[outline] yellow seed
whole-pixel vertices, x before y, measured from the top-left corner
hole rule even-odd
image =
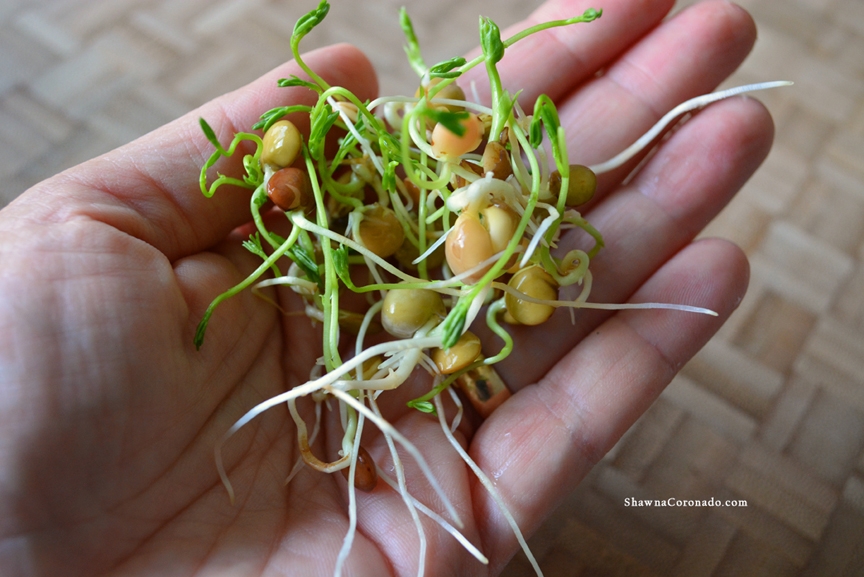
[[[370,380],[375,374],[378,370],[379,365],[381,364],[382,360],[381,356],[376,355],[369,359],[368,359],[362,363],[362,372],[364,380]]]
[[[578,206],[586,203],[592,199],[596,190],[597,184],[596,174],[587,167],[582,165],[570,165],[570,174],[567,195],[566,206]],[[549,178],[549,189],[551,194],[557,197],[560,191],[562,178],[558,171],[554,171]]]
[[[479,337],[467,330],[454,345],[448,349],[434,349],[431,355],[432,359],[442,374],[451,374],[460,370],[466,367],[476,360],[481,355],[481,345]]]
[[[294,124],[286,120],[280,120],[272,125],[263,136],[263,148],[261,158],[262,163],[279,168],[287,167],[293,163],[299,153],[301,145],[301,135]]]
[[[394,336],[401,338],[409,338],[432,318],[443,319],[446,315],[446,309],[440,295],[434,291],[423,289],[391,289],[386,295],[381,312],[382,324],[386,331]]]
[[[508,285],[514,289],[530,297],[542,300],[557,300],[557,282],[539,265],[534,265],[520,270],[509,280]],[[531,326],[543,323],[553,314],[555,307],[550,305],[528,302],[509,293],[505,293],[505,302],[507,311],[518,323]]]
[[[351,102],[344,101],[340,102],[336,102],[333,108],[334,112],[344,113],[352,123],[356,123],[358,119],[359,114],[359,110],[357,106]]]
[[[517,228],[519,222],[519,218],[514,211],[505,205],[501,205],[493,204],[480,211],[482,218],[482,223],[489,232],[493,254],[504,250],[511,240]]]
[[[432,100],[440,99],[457,100],[465,101],[465,93],[456,82],[452,82],[446,86],[435,94]],[[415,93],[415,97],[420,97],[423,92],[428,96],[431,88],[439,84],[443,79],[435,77],[425,87],[419,88]],[[453,105],[443,105],[441,106],[451,112],[457,112],[465,109],[464,107]]]
[[[436,158],[448,160],[455,160],[463,155],[476,149],[480,144],[484,135],[483,124],[475,114],[470,113],[468,117],[459,121],[464,130],[463,136],[459,136],[452,132],[442,124],[436,124],[432,132],[432,150]]]
[[[480,221],[477,212],[463,211],[457,219],[445,242],[445,255],[448,265],[453,273],[458,275],[478,265],[495,254],[489,232]],[[480,279],[492,264],[471,274],[465,281],[474,282]]]
[[[363,211],[363,217],[359,224],[358,240],[369,250],[381,258],[386,258],[394,254],[402,245],[404,238],[404,232],[400,223],[393,210],[376,203]]]

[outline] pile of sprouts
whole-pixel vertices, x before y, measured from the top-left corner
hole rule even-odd
[[[348,477],[350,526],[333,573],[338,576],[351,546],[356,525],[356,490],[373,491],[384,481],[400,492],[417,526],[420,542],[418,575],[424,574],[425,540],[418,512],[435,520],[483,564],[489,561],[459,531],[460,519],[419,450],[383,417],[376,401],[383,392],[398,388],[418,369],[431,375],[430,389],[408,406],[437,417],[447,438],[499,505],[538,574],[539,568],[494,485],[452,436],[462,416],[462,402],[454,387],[485,417],[510,395],[492,367],[512,353],[514,342],[502,324],[540,325],[558,308],[596,308],[661,307],[714,315],[698,307],[665,304],[615,305],[588,302],[592,283],[590,261],[603,247],[603,236],[576,209],[593,198],[598,175],[621,166],[653,142],[667,126],[688,111],[739,93],[783,84],[763,83],[711,94],[681,104],[624,152],[594,167],[569,164],[565,134],[552,99],[542,94],[527,112],[502,85],[496,66],[510,45],[547,28],[592,22],[603,12],[591,8],[578,17],[535,25],[505,40],[492,20],[480,18],[481,55],[470,61],[459,57],[429,67],[424,63],[412,25],[404,9],[400,15],[409,62],[421,79],[412,96],[388,96],[365,102],[343,87],[331,86],[304,63],[298,44],[328,14],[327,0],[297,21],[290,42],[295,62],[306,75],[278,80],[280,87],[304,87],[318,95],[315,105],[286,105],[265,112],[249,132],[239,132],[225,148],[204,119],[199,122],[215,151],[200,171],[200,189],[209,198],[224,184],[252,190],[250,210],[256,230],[243,245],[263,261],[245,280],[215,299],[206,311],[194,338],[199,348],[217,305],[241,291],[279,285],[288,287],[302,299],[308,319],[323,326],[322,353],[307,382],[253,407],[224,434],[215,451],[218,471],[233,502],[234,494],[221,460],[221,446],[240,428],[267,409],[286,403],[297,428],[301,455],[288,480],[304,465],[325,473],[341,471]],[[322,403],[337,402],[344,431],[339,459],[329,463],[316,457],[311,447],[319,430]],[[396,443],[415,460],[444,504],[449,521],[408,493]],[[359,444],[366,419],[386,437],[397,479],[390,479]],[[482,65],[487,69],[491,102],[487,106],[469,98],[457,80],[469,69]],[[237,178],[220,174],[210,183],[207,172],[222,158],[233,156],[241,143],[255,151],[242,157],[245,174]],[[559,255],[557,241],[568,228],[585,230],[587,245]],[[470,326],[483,321],[504,343],[497,351],[485,351]],[[267,228],[262,213],[280,211],[292,226],[286,239]],[[295,405],[301,397],[314,400],[317,417],[311,432]],[[365,295],[365,311],[339,304],[345,290]],[[307,114],[311,131],[304,137],[287,117]],[[450,423],[445,418],[441,395],[451,397],[459,412]],[[374,330],[385,331],[389,338],[370,346],[365,345]],[[576,287],[578,295],[570,300],[558,299],[563,287]],[[327,140],[339,143],[335,150],[324,146]],[[353,335],[353,347],[344,344]]]

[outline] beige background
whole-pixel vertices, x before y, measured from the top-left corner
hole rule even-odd
[[[761,28],[756,50],[730,84],[781,78],[795,80],[796,87],[762,95],[778,124],[777,143],[767,163],[708,231],[738,241],[750,255],[754,273],[750,292],[731,322],[684,370],[659,400],[531,541],[547,575],[864,575],[864,225],[864,2],[860,0],[744,0]],[[123,143],[228,90],[240,86],[281,62],[289,53],[287,39],[295,18],[315,5],[313,1],[261,0],[2,0],[0,10],[0,207],[36,181]],[[402,54],[397,9],[404,2],[335,0],[331,15],[304,47],[345,40],[363,47],[379,67],[383,92],[403,92],[413,76]],[[491,17],[503,27],[530,13],[536,0],[408,0],[407,4],[430,63],[461,53],[473,45],[478,12]],[[747,498],[748,508],[638,509],[624,506],[624,498]],[[529,575],[525,561],[517,556],[505,574]]]

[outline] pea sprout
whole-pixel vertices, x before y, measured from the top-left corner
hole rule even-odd
[[[430,374],[429,391],[407,403],[410,408],[438,417],[442,431],[502,511],[538,575],[542,573],[498,490],[451,435],[463,413],[456,388],[483,414],[490,399],[473,398],[469,384],[512,353],[515,342],[503,325],[541,325],[559,309],[665,309],[715,315],[703,307],[664,303],[591,303],[591,261],[604,246],[602,235],[577,210],[594,195],[597,175],[620,167],[652,143],[665,128],[684,113],[737,94],[790,84],[775,82],[745,86],[698,97],[677,106],[631,146],[609,160],[589,167],[569,162],[565,131],[552,98],[541,94],[529,116],[503,84],[496,68],[510,46],[528,36],[551,28],[595,21],[603,11],[591,9],[576,17],[537,24],[505,40],[491,18],[480,18],[481,55],[468,62],[459,56],[427,67],[409,15],[403,8],[399,15],[408,62],[420,78],[413,96],[395,95],[364,102],[344,87],[329,85],[301,59],[300,41],[324,20],[331,6],[326,0],[297,21],[289,45],[303,76],[279,79],[278,87],[305,88],[317,96],[316,104],[280,106],[264,112],[248,132],[238,132],[226,148],[204,118],[199,124],[215,151],[200,169],[200,192],[211,198],[224,184],[252,190],[249,213],[256,230],[242,245],[262,261],[247,278],[212,301],[199,324],[194,341],[200,349],[209,323],[219,323],[218,304],[248,288],[261,297],[266,286],[284,286],[302,300],[305,317],[323,326],[322,356],[307,382],[250,408],[222,437],[215,447],[216,468],[232,502],[235,494],[222,462],[221,449],[234,433],[264,411],[286,402],[296,427],[300,454],[285,483],[307,467],[325,474],[341,470],[347,474],[349,526],[333,574],[340,575],[356,532],[358,490],[387,490],[378,480],[400,493],[416,527],[421,550],[417,575],[423,575],[427,539],[418,512],[431,518],[485,565],[489,560],[457,530],[462,522],[418,448],[383,417],[376,399],[386,391],[397,389],[417,370]],[[312,446],[321,426],[321,404],[337,402],[344,432],[338,457],[316,456]],[[449,521],[410,494],[396,443],[415,461],[439,497]],[[376,427],[385,438],[396,479],[391,479],[374,463],[360,442],[364,424]],[[492,104],[471,102],[457,83],[462,73],[485,64]],[[233,156],[244,141],[254,145],[254,153],[244,155],[241,176],[209,175],[221,159]],[[503,343],[487,357],[470,327],[483,321]],[[571,228],[586,231],[588,243],[562,255],[557,243]],[[292,227],[285,239],[268,228],[264,215],[281,213]],[[345,290],[366,296],[365,311],[345,310],[340,295]],[[315,402],[315,421],[311,434],[296,405],[304,397]],[[446,391],[458,408],[456,419],[447,424],[440,398]],[[289,118],[306,114],[311,132],[304,138]],[[559,299],[560,287],[581,286],[576,299]],[[367,339],[377,329],[392,338],[368,346]],[[328,139],[337,143],[335,152],[323,146]]]

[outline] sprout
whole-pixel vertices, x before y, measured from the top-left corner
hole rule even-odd
[[[248,288],[261,297],[263,286],[288,286],[302,301],[306,316],[322,325],[321,358],[307,382],[252,407],[225,433],[215,449],[216,468],[233,502],[234,493],[221,459],[221,448],[238,430],[266,410],[286,403],[297,430],[299,466],[328,474],[341,469],[349,481],[349,526],[334,569],[338,576],[353,541],[358,511],[356,491],[398,491],[414,522],[421,549],[419,569],[422,573],[427,539],[418,512],[429,516],[483,563],[489,562],[456,528],[461,522],[420,451],[382,416],[376,401],[378,395],[397,388],[420,370],[429,374],[430,389],[407,405],[438,416],[447,438],[494,498],[537,571],[541,572],[493,484],[452,437],[457,422],[446,423],[439,395],[459,385],[480,413],[486,414],[510,395],[492,368],[512,352],[514,341],[498,320],[532,326],[545,322],[558,307],[607,309],[660,308],[703,314],[717,314],[700,307],[662,303],[591,303],[591,261],[603,247],[603,236],[574,207],[591,200],[597,187],[596,175],[619,167],[645,148],[671,121],[684,112],[742,92],[787,84],[763,83],[699,97],[676,107],[643,137],[611,160],[589,167],[571,163],[555,105],[545,94],[537,99],[532,116],[526,116],[501,81],[496,67],[510,45],[538,31],[597,19],[603,12],[591,8],[575,18],[540,23],[505,40],[492,20],[480,19],[481,54],[469,62],[459,56],[427,68],[407,12],[399,18],[406,38],[405,51],[422,87],[412,96],[385,96],[366,103],[343,87],[329,85],[302,60],[299,42],[324,20],[331,6],[324,0],[297,22],[289,45],[306,78],[279,79],[278,86],[309,90],[317,100],[313,106],[281,106],[265,111],[250,132],[238,132],[225,148],[210,125],[201,119],[202,132],[215,149],[198,176],[201,192],[209,197],[226,184],[251,190],[250,213],[256,232],[242,245],[262,261],[247,278],[215,299],[204,313],[193,342],[200,348],[209,322],[218,322],[217,305]],[[340,458],[329,462],[313,455],[312,444],[320,427],[320,405],[325,397],[338,403],[342,432]],[[417,463],[446,510],[449,521],[409,494],[396,442]],[[360,442],[365,421],[379,429],[388,446],[396,481],[382,474]],[[492,101],[489,107],[468,100],[454,79],[482,64],[486,69]],[[233,156],[242,144],[255,149],[242,158],[243,175],[209,177],[221,158]],[[497,353],[484,359],[480,340],[471,329],[482,319],[503,344]],[[588,245],[572,248],[559,259],[554,250],[564,230],[583,229]],[[316,402],[316,421],[311,436],[295,405],[304,396]],[[288,239],[274,232],[269,199],[291,224]],[[310,132],[305,141],[293,123],[283,117],[307,114]],[[582,290],[574,300],[558,300],[558,286],[579,285]],[[382,326],[387,331],[370,344],[366,337]],[[348,292],[364,293],[364,298],[341,299]]]

